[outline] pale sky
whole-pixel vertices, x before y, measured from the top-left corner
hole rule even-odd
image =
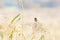
[[[60,1],[59,0],[55,1],[57,0],[23,0],[24,7],[26,8],[30,5],[31,7],[32,5],[31,6],[30,3],[35,5],[36,4],[43,7],[49,7],[58,6],[59,5],[60,7]],[[21,7],[21,3],[20,5],[19,0],[2,0],[5,7],[6,6],[16,6]]]

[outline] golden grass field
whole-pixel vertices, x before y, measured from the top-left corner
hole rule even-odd
[[[14,7],[11,7],[9,8],[9,7],[0,10],[0,40],[60,40],[60,19],[59,18],[60,18],[60,8],[58,7],[57,8],[32,8],[32,9],[24,9],[24,10],[21,10]],[[36,17],[38,21],[38,22],[35,22],[34,19]],[[17,15],[20,14],[20,16],[15,17]],[[13,19],[15,17],[14,21]],[[11,23],[11,21],[13,22]],[[12,20],[13,20],[13,21]]]

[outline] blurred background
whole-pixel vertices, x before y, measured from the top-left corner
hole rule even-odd
[[[21,0],[0,0],[0,23],[4,24],[6,26],[7,24],[9,24],[10,21],[11,21],[11,19],[13,19],[17,14],[19,14],[19,13],[22,14],[22,12],[24,13],[23,15],[24,15],[24,23],[26,23],[24,24],[25,25],[24,27],[24,31],[26,33],[28,32],[31,33],[32,30],[28,28],[30,28],[30,26],[29,27],[25,25],[25,24],[28,24],[28,23],[30,24],[31,23],[34,22],[34,19],[36,17],[38,19],[39,22],[42,22],[43,24],[45,24],[46,28],[48,28],[49,32],[51,32],[53,38],[54,37],[55,40],[60,40],[60,0],[22,0],[22,3],[20,2]],[[23,8],[23,10],[21,10]],[[19,23],[20,24],[20,22]],[[26,26],[26,27],[25,26]],[[26,29],[27,28],[27,29]]]
[[[25,8],[38,7],[56,7],[60,6],[60,1],[58,0],[22,0],[23,4],[24,9]],[[0,6],[3,6],[1,5],[6,6],[15,6],[21,8],[22,4],[21,6],[20,0],[0,0]]]

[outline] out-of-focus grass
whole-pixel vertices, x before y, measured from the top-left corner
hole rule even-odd
[[[10,40],[12,40],[13,36],[13,34],[16,30],[14,29],[16,28],[15,24],[12,23],[16,22],[14,21],[19,19],[17,18],[21,15],[19,14],[17,15],[13,18],[8,26],[6,31],[5,32],[9,37]]]
[[[25,38],[24,34],[22,34],[22,39],[25,40],[26,40],[26,36]]]
[[[8,25],[6,32],[9,37],[10,40],[12,40],[13,37],[13,33],[17,31],[17,34],[18,32],[22,32],[23,29],[22,30],[17,30],[17,29],[15,29],[16,27],[14,22],[16,22],[15,20],[18,20],[19,19],[20,14],[17,15],[11,20],[11,23]],[[25,37],[24,33],[19,34],[22,35],[23,40],[28,40],[28,38]],[[35,38],[35,33],[37,31],[33,32],[32,36],[31,37],[33,38],[31,40],[33,40]],[[39,40],[45,40],[44,35],[41,35],[41,36]],[[41,28],[44,31],[44,29]],[[2,37],[3,37],[3,36]],[[33,37],[32,36],[33,36]]]
[[[3,33],[1,31],[0,35],[3,40]]]
[[[18,20],[17,18],[20,16],[20,14],[17,15],[12,19],[10,26],[13,24],[16,19]],[[18,30],[15,30],[15,27],[14,28],[10,34],[9,36],[10,40],[12,40],[13,34],[13,32]],[[23,33],[21,34],[22,35],[22,38],[23,40],[26,40],[26,39]],[[23,30],[19,31],[20,32]],[[15,25],[14,25],[15,26]],[[13,27],[13,26],[12,27]]]
[[[13,35],[13,31],[12,31],[9,37],[11,40],[12,40]]]
[[[11,24],[21,15],[19,14],[17,15],[12,19]],[[14,33],[15,29],[13,29],[9,37],[11,40],[12,40],[13,35],[13,31]],[[15,27],[14,26],[14,28],[15,28]]]
[[[38,40],[45,40],[44,35],[41,35],[40,39]]]

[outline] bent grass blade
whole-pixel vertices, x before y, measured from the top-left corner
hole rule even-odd
[[[11,22],[12,23],[21,15],[19,14],[13,18]]]
[[[13,23],[15,23],[13,22],[17,19],[18,20],[17,18],[21,15],[19,14],[15,16],[10,23],[12,23],[8,25],[11,25]],[[11,31],[9,38],[11,39],[9,40],[12,40],[13,34],[14,31],[12,29],[12,33]],[[15,28],[15,27],[14,26],[14,28]]]

